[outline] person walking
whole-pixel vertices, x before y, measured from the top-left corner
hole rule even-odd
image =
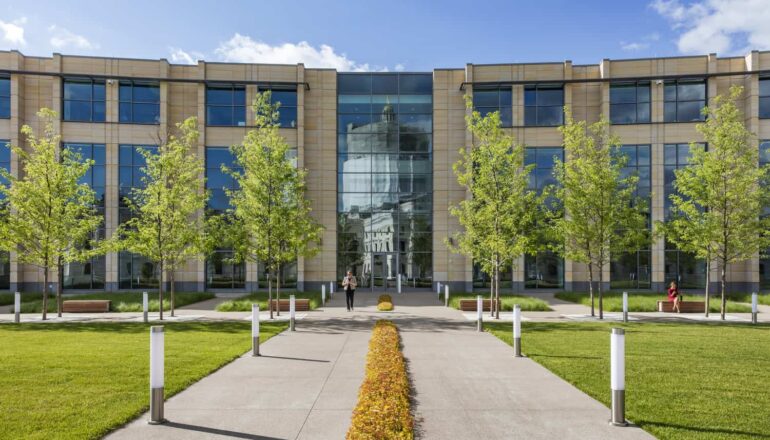
[[[346,303],[348,311],[352,311],[354,304],[354,296],[355,290],[357,286],[357,282],[356,278],[352,273],[352,271],[348,271],[347,274],[343,280],[342,285],[345,291],[346,295]]]

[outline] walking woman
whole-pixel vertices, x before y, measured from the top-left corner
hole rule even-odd
[[[357,286],[357,281],[355,276],[353,276],[352,271],[348,271],[347,274],[343,280],[342,285],[345,291],[346,295],[346,303],[348,311],[352,311],[354,303],[354,296],[355,290]]]

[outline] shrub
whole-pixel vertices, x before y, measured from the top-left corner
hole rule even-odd
[[[353,412],[351,423],[346,439],[414,439],[414,422],[410,408],[410,386],[404,358],[400,348],[400,341],[397,328],[390,320],[378,320],[374,327],[368,351],[365,377],[359,392],[358,402]]]
[[[392,303],[393,302],[383,301],[378,304],[377,309],[380,311],[392,311],[394,307]]]

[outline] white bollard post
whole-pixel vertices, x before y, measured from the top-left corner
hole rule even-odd
[[[150,330],[150,385],[151,389],[150,408],[150,424],[160,424],[165,422],[164,415],[164,326],[152,326]]]
[[[623,322],[628,322],[628,294],[627,292],[623,292],[622,298],[623,318]]]
[[[252,307],[252,356],[260,356],[259,341],[260,333],[259,310],[259,304],[253,302]]]
[[[21,301],[20,292],[15,292],[14,297],[14,316],[15,314],[14,321],[16,323],[20,323],[20,307]]]
[[[290,295],[290,331],[295,331],[295,295]]]
[[[142,300],[143,314],[143,319],[144,323],[148,323],[148,311],[149,307],[148,302],[148,292],[143,292]]]
[[[448,307],[449,293],[449,287],[447,284],[445,287],[444,297],[445,295],[445,307]]]
[[[477,299],[477,331],[481,332],[482,330],[483,332],[483,324],[482,320],[483,312],[483,303],[482,296],[478,294]]]
[[[625,352],[624,329],[618,328],[613,328],[611,334],[611,424],[615,426],[626,426],[625,413]]]
[[[521,308],[519,304],[515,304],[513,314],[513,332],[514,354],[515,357],[522,357],[521,350]]]
[[[402,293],[401,281],[401,277],[400,274],[398,274],[397,279],[397,292],[398,294]]]
[[[755,291],[752,294],[752,322],[753,324],[757,324],[758,320],[758,295]]]
[[[325,306],[326,296],[326,288],[325,284],[322,284],[322,290],[321,294],[322,298],[322,306]]]
[[[441,286],[442,286],[441,282],[437,282],[437,298],[441,299],[440,298],[441,290]]]
[[[334,289],[334,282],[330,282],[329,284],[330,290],[330,298],[333,299]]]

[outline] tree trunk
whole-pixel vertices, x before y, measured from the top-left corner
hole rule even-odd
[[[272,292],[272,279],[269,272],[267,273],[268,287],[268,306],[270,313],[270,320],[274,319],[273,314]]]
[[[709,318],[710,300],[710,291],[709,286],[710,282],[710,258],[705,262],[707,263],[706,268],[706,280],[704,298],[705,296],[705,317]]]
[[[592,263],[588,263],[589,279],[589,291],[591,306],[591,317],[595,316],[594,300],[593,283],[593,272],[592,267],[593,269]]]
[[[726,262],[723,261],[723,264],[721,270],[721,309],[720,314],[721,320],[725,320],[726,316]]]
[[[499,265],[496,270],[495,293],[494,307],[495,313],[495,319],[499,320],[500,319],[499,312],[499,306],[500,294],[499,290],[500,278],[500,272]]]
[[[278,267],[275,273],[276,287],[276,301],[277,305],[276,310],[277,316],[280,316],[280,265],[278,265]]]
[[[490,275],[490,304],[492,304],[494,296],[495,286],[495,281],[494,270],[493,268],[493,273],[488,275]],[[490,308],[490,316],[493,316],[492,307],[491,305]]]
[[[63,259],[59,258],[57,266],[57,281],[58,279],[56,292],[57,308],[57,316],[60,317],[62,316],[63,300],[62,296],[63,282],[63,265],[62,260]]]
[[[170,293],[170,313],[171,317],[175,317],[175,292],[174,271],[172,270],[170,271],[169,271]]]
[[[44,269],[44,274],[43,297],[42,320],[47,320],[48,291],[48,282],[49,266],[45,264]]]
[[[598,284],[599,304],[599,319],[602,320],[603,318],[603,285],[602,287],[603,281],[603,268],[600,267],[599,280]]]
[[[159,319],[163,321],[163,296],[164,284],[163,279],[164,269],[163,260],[161,260],[159,264],[159,286],[158,290],[159,294]]]

